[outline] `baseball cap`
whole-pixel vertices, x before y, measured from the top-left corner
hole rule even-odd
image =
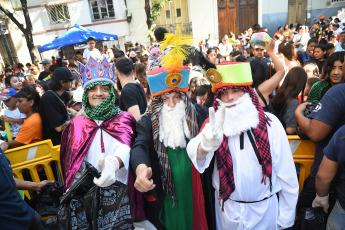
[[[135,52],[141,52],[141,47],[140,46],[136,46],[138,47],[135,47],[134,51],[135,49]]]
[[[66,67],[60,67],[56,69],[55,70],[53,73],[53,77],[54,81],[67,80],[74,80],[78,78],[77,75],[73,75],[70,70]]]
[[[323,15],[319,18],[321,19],[325,19],[325,15]]]
[[[13,88],[5,88],[1,90],[0,97],[0,101],[5,101],[9,99],[14,96],[15,96],[16,92],[17,93],[15,89]]]
[[[48,59],[43,59],[41,63],[39,64],[49,64],[52,62]]]

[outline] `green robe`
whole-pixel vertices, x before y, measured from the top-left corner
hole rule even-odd
[[[193,208],[192,185],[192,164],[189,158],[185,148],[175,148],[177,149],[168,148],[167,151],[173,178],[176,197],[175,205],[170,195],[165,196],[164,201],[163,212],[164,220],[164,224],[167,230],[193,230]]]

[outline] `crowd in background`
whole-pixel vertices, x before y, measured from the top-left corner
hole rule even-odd
[[[82,53],[77,51],[72,58],[68,59],[60,52],[58,56],[42,60],[42,72],[38,67],[28,63],[24,65],[17,61],[11,66],[6,66],[5,71],[0,78],[4,97],[2,105],[1,120],[10,123],[12,140],[9,140],[3,124],[2,126],[2,149],[13,148],[50,138],[55,146],[60,144],[62,132],[71,119],[83,113],[82,94],[83,90],[77,76],[80,62],[86,64],[90,57],[99,60],[106,58],[110,63],[114,62],[117,68],[115,90],[116,102],[120,109],[128,111],[138,120],[145,112],[152,99],[146,77],[146,73],[160,67],[161,56],[167,51],[159,51],[159,43],[164,40],[165,29],[161,29],[161,33],[156,36],[157,43],[148,46],[141,44],[130,45],[126,51],[115,49],[106,48],[99,50],[95,48],[96,41],[92,39],[88,40],[88,48]],[[237,36],[233,33],[222,36],[218,45],[212,38],[211,33],[206,40],[200,40],[197,48],[204,57],[214,64],[234,62],[249,62],[251,67],[253,82],[252,87],[265,111],[270,112],[277,116],[284,127],[287,134],[297,134],[300,125],[298,115],[300,111],[299,105],[304,102],[321,101],[328,91],[335,86],[345,82],[344,68],[345,35],[344,26],[338,18],[332,19],[321,15],[320,20],[316,20],[310,28],[305,25],[286,25],[278,28],[270,42],[264,48],[249,44],[253,34],[270,31],[257,24],[245,30]],[[192,69],[190,77],[188,96],[192,101],[206,107],[212,107],[214,96],[211,85],[205,78],[198,59],[191,58],[186,60],[184,64]],[[342,117],[337,117],[330,120],[334,132],[344,123]],[[344,103],[344,97],[333,98],[337,104]]]

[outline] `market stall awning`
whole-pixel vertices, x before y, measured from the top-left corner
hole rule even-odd
[[[95,31],[87,29],[79,25],[76,24],[64,34],[57,38],[51,42],[44,45],[40,47],[39,46],[37,51],[42,52],[53,49],[57,49],[62,47],[67,46],[83,43],[86,43],[89,37],[93,37],[98,41],[118,40],[118,36],[116,35],[109,34]]]

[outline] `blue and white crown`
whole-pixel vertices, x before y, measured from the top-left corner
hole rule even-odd
[[[109,63],[106,58],[105,58],[99,62],[92,58],[90,58],[85,66],[83,64],[79,62],[79,72],[78,77],[82,85],[83,89],[84,89],[90,84],[95,82],[104,81],[114,84],[115,78],[115,67],[114,65]]]

